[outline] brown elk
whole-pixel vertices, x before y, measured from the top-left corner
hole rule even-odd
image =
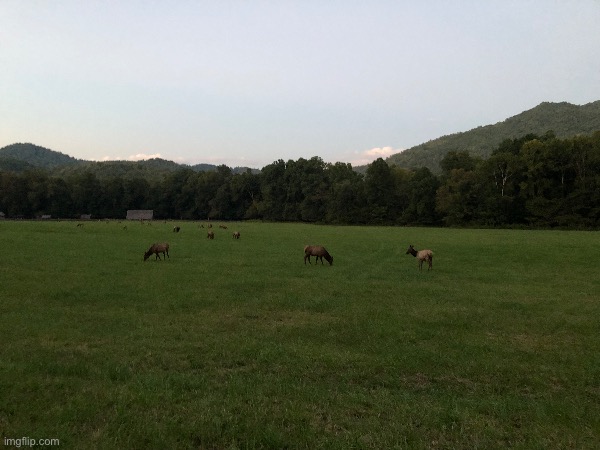
[[[207,239],[214,239],[214,233],[211,229],[211,231],[208,231],[207,235]]]
[[[319,257],[323,266],[323,258],[325,258],[331,266],[333,263],[333,258],[323,246],[310,246],[308,245],[304,247],[304,261],[306,265],[307,258],[310,265],[311,263],[310,259],[312,255],[316,257],[316,264],[318,263]]]
[[[173,232],[174,232],[178,233],[180,230],[180,226],[176,226],[173,228]]]
[[[418,251],[411,244],[405,254],[410,254],[417,258],[418,262],[419,270],[422,270],[423,262],[426,261],[428,262],[428,271],[432,269],[432,263],[433,255],[432,251],[427,249]]]
[[[235,231],[234,233],[233,231],[233,238],[235,239],[239,239],[240,237],[240,233],[239,231]]]
[[[159,252],[163,254],[163,258],[170,257],[168,252],[169,250],[169,243],[153,243],[149,249],[145,252],[143,261],[146,261],[152,254],[156,255],[155,261],[156,259],[160,260]]]

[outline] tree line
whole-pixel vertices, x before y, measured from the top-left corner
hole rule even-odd
[[[326,163],[320,158],[275,161],[258,172],[235,174],[224,164],[209,172],[199,172],[185,168],[153,179],[112,176],[100,178],[90,171],[59,177],[40,169],[19,173],[0,171],[0,210],[8,217],[34,218],[45,214],[57,218],[76,218],[83,214],[91,214],[93,218],[124,218],[128,209],[153,209],[155,218],[190,220],[239,220],[298,221],[331,224],[374,224],[440,226],[519,226],[597,228],[600,224],[600,133],[558,140],[551,131],[542,136],[530,135],[503,141],[488,159],[480,159],[465,151],[449,151],[440,164],[442,172],[436,175],[426,168],[411,170],[389,165],[382,158],[371,163],[364,174],[357,173],[348,163]]]

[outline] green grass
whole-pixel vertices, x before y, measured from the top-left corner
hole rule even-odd
[[[0,437],[58,438],[65,448],[378,448],[595,448],[600,440],[600,292],[598,265],[600,238],[597,232],[433,229],[386,227],[341,227],[298,224],[237,223],[224,230],[217,228],[212,242],[197,223],[183,222],[180,234],[172,233],[173,222],[133,223],[89,222],[78,228],[74,222],[5,222],[0,222]],[[303,245],[323,243],[334,257],[334,265],[303,265]],[[434,250],[433,272],[419,272],[415,258],[404,253],[409,244]],[[142,262],[143,252],[155,241],[169,241],[171,258]],[[241,232],[241,240],[231,239],[234,228]]]

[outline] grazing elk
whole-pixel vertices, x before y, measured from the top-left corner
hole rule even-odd
[[[173,228],[173,232],[174,232],[178,233],[180,230],[180,226],[176,226]]]
[[[419,270],[422,270],[423,262],[426,261],[428,262],[428,271],[432,269],[432,263],[433,255],[432,251],[427,249],[418,251],[411,244],[405,254],[410,254],[417,258],[418,262]]]
[[[223,229],[227,229],[227,226],[225,225],[221,225],[223,224],[219,225],[219,228]]]
[[[211,229],[211,231],[208,231],[207,235],[207,239],[214,239],[214,233]]]
[[[170,259],[169,252],[169,243],[153,243],[149,249],[145,252],[143,261],[146,261],[152,254],[156,255],[155,261],[156,259],[160,260],[159,252],[163,254],[163,258],[169,257]]]
[[[307,258],[310,265],[311,263],[310,259],[312,255],[316,257],[316,264],[318,263],[319,257],[323,266],[323,258],[325,258],[331,266],[333,263],[333,258],[323,246],[310,246],[308,245],[304,247],[304,261],[306,265]]]
[[[233,231],[233,238],[235,239],[239,239],[240,237],[240,233],[239,231],[235,231],[234,233]]]

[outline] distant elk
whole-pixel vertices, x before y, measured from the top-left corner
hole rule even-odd
[[[333,263],[333,258],[323,246],[310,246],[308,245],[304,247],[304,261],[306,265],[307,259],[310,265],[311,263],[310,259],[312,255],[316,257],[316,264],[318,263],[319,257],[323,266],[323,258],[325,258],[331,266]]]
[[[180,230],[180,226],[176,226],[173,228],[173,232],[174,232],[178,233]]]
[[[411,244],[405,254],[410,254],[417,258],[418,262],[419,270],[422,270],[423,262],[428,261],[428,271],[432,269],[432,263],[433,255],[432,251],[427,249],[418,251]]]
[[[149,249],[145,252],[143,261],[146,261],[152,254],[156,255],[155,261],[156,259],[160,260],[159,252],[163,254],[163,258],[170,257],[168,252],[169,250],[169,243],[153,243]]]
[[[233,238],[235,239],[239,239],[240,237],[240,233],[239,231],[235,231],[234,233],[233,231]]]
[[[227,226],[225,225],[221,225],[223,224],[219,225],[219,228],[223,229],[227,229]]]
[[[214,239],[214,233],[213,231],[209,231],[207,234],[207,239]]]

